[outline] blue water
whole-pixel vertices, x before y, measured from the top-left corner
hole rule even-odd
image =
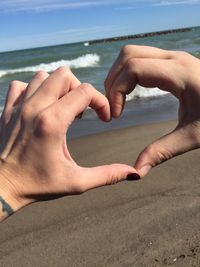
[[[200,58],[200,26],[187,32],[182,32],[137,39],[132,39],[108,43],[102,43],[85,46],[84,43],[71,44],[47,47],[0,53],[0,109],[2,109],[9,83],[13,80],[20,80],[25,82],[29,81],[36,71],[43,69],[50,73],[59,66],[65,65],[70,67],[73,72],[81,82],[87,82],[91,83],[100,91],[104,94],[104,81],[109,69],[116,58],[121,48],[127,44],[148,45],[171,50],[184,50]],[[163,95],[159,89],[155,88],[152,90],[141,87],[137,87],[137,95],[132,95],[128,98],[129,102],[125,110],[122,120],[126,121],[117,124],[113,123],[109,128],[118,128],[137,124],[174,118],[176,117],[177,107],[177,101],[169,95]],[[89,127],[82,127],[83,122],[90,123],[96,123],[97,119],[93,112],[87,111],[82,122],[77,122],[71,137],[80,136],[89,133],[105,130],[103,126],[93,126],[97,130],[90,131],[86,129]],[[160,120],[156,114],[161,108]],[[172,107],[167,112],[168,106]],[[140,114],[145,114],[142,118]],[[137,115],[132,116],[133,112]]]

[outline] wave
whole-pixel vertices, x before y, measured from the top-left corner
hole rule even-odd
[[[46,71],[47,72],[51,72],[58,68],[58,67],[65,66],[73,69],[90,67],[94,66],[98,64],[100,60],[100,56],[97,54],[87,54],[71,60],[62,60],[54,62],[48,63],[42,63],[38,65],[32,66],[28,66],[23,68],[13,69],[4,70],[0,70],[0,77],[2,77],[8,74],[11,74],[23,72],[36,72],[42,70]]]
[[[157,97],[161,96],[165,96],[165,95],[169,94],[169,92],[163,91],[156,87],[152,88],[148,88],[140,86],[141,85],[136,85],[136,86],[133,92],[126,96],[126,102],[133,101],[137,99],[144,99]],[[89,106],[87,109],[91,109]]]
[[[126,101],[130,101],[136,99],[147,98],[152,97],[156,97],[168,94],[168,92],[160,90],[160,89],[156,87],[154,88],[149,88],[143,87],[139,85],[136,85],[136,87],[133,92],[131,92],[128,96],[127,94]]]
[[[136,99],[142,99],[151,97],[155,97],[162,96],[170,93],[163,91],[158,88],[147,88],[137,85],[133,92],[128,95],[127,94],[126,100],[127,102]],[[0,106],[0,116],[3,110],[3,106]],[[89,106],[87,109],[91,109]]]

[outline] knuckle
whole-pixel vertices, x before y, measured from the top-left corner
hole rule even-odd
[[[87,92],[93,90],[93,86],[89,83],[82,83],[80,87]]]
[[[159,164],[163,162],[170,159],[173,156],[171,152],[167,150],[163,147],[161,147],[158,149],[154,144],[150,144],[145,150],[145,153],[146,157],[150,160],[151,164],[149,164],[153,167],[158,164]]]
[[[116,175],[117,164],[114,164],[110,165],[105,165],[105,171],[109,174],[106,182],[106,185],[112,185],[117,183],[118,181],[118,177]]]
[[[12,90],[19,86],[21,82],[17,80],[14,80],[10,82],[9,86],[9,90]]]
[[[105,181],[105,185],[112,185],[118,183],[120,179],[120,172],[115,171],[118,169],[118,164],[106,164],[108,165],[104,165],[104,171],[107,175],[107,177]]]
[[[191,55],[190,54],[184,51],[172,51],[171,53],[174,59],[177,60],[184,60],[185,58],[185,60],[189,58],[187,57]]]
[[[151,162],[151,165],[154,165],[154,163],[156,160],[156,156],[158,155],[155,148],[153,144],[151,144],[147,147],[146,147],[143,153],[143,155],[145,155],[147,159]]]
[[[187,52],[183,51],[178,51],[178,55],[183,58],[188,57],[189,54]]]
[[[21,117],[23,121],[26,121],[31,115],[33,109],[32,108],[28,103],[24,103],[21,110]]]
[[[45,136],[50,135],[53,133],[55,126],[54,128],[52,115],[51,113],[51,117],[48,111],[42,111],[35,117],[34,122],[34,128],[36,136]]]
[[[85,97],[90,97],[88,96],[92,93],[91,92],[93,89],[92,85],[88,83],[82,83],[77,89],[79,92],[81,94]]]
[[[71,72],[69,68],[67,67],[62,66],[58,68],[57,68],[55,72],[62,76],[67,76],[71,75]]]
[[[125,55],[129,54],[132,50],[134,46],[132,45],[124,45],[121,50],[121,54],[124,55]]]
[[[128,73],[136,72],[138,68],[138,66],[140,62],[140,60],[136,58],[130,58],[127,62],[126,64],[126,68]]]
[[[47,75],[47,72],[41,70],[39,71],[35,74],[35,77],[39,79],[43,79],[47,77],[48,73]]]
[[[129,60],[128,58],[127,65],[130,67],[137,65],[140,60],[136,58],[130,58]]]
[[[156,154],[157,162],[159,164],[170,159],[171,157],[172,159],[172,155],[169,151],[162,149],[164,150],[157,151],[157,156]]]

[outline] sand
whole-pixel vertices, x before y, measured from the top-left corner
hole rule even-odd
[[[47,266],[77,266],[98,267],[107,266],[111,267],[118,266],[128,267],[159,266],[179,266],[183,267],[200,266],[200,149],[171,160],[155,168],[147,177],[140,181],[126,182],[111,186],[92,190],[80,196],[73,196],[47,202],[33,204],[18,212],[4,222],[0,224],[0,266],[12,267]],[[98,134],[70,141],[69,146],[73,156],[82,166],[92,166],[106,163],[117,162],[132,164],[135,160],[140,150],[147,144],[162,134],[166,133],[176,125],[174,121],[150,125],[140,126]]]

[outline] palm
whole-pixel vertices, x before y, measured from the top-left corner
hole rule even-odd
[[[107,121],[110,119],[110,109],[108,101],[105,97],[88,84],[81,84],[73,77],[69,80],[68,71],[62,69],[57,70],[51,75],[41,79],[41,73],[39,81],[37,76],[31,81],[21,104],[20,112],[12,124],[14,129],[2,152],[4,164],[13,178],[12,181],[23,200],[23,206],[35,200],[47,199],[70,194],[81,193],[93,188],[122,181],[131,173],[136,173],[134,168],[126,165],[118,164],[89,168],[85,168],[78,166],[71,156],[66,143],[66,133],[69,127],[79,113],[84,111],[88,105],[95,109],[98,115],[102,120]],[[4,127],[5,132],[10,133],[9,127]],[[10,120],[12,120],[12,110],[10,110]],[[57,90],[55,90],[55,85],[57,85]]]

